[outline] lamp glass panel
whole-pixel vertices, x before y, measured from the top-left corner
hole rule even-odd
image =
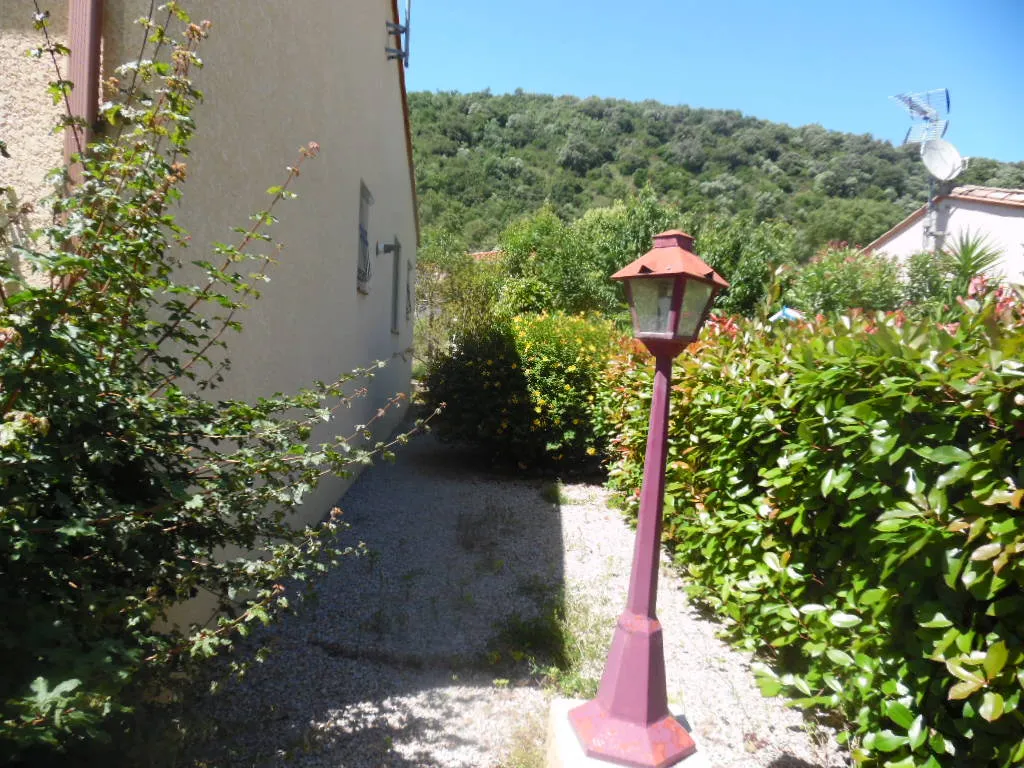
[[[689,280],[686,285],[681,307],[678,331],[678,335],[684,337],[693,337],[697,335],[698,327],[707,305],[711,299],[713,288],[710,284],[695,280]]]
[[[673,330],[669,327],[674,278],[641,278],[633,280],[630,284],[636,316],[636,333],[669,333]]]

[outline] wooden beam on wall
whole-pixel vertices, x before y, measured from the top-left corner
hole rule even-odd
[[[85,126],[76,126],[65,131],[64,153],[65,163],[69,163],[72,155],[85,147],[91,139],[93,128],[98,118],[102,21],[103,0],[69,0],[69,39],[70,57],[68,78],[73,84],[69,99],[72,116],[82,118]],[[71,169],[73,181],[79,181],[76,177],[81,169]]]

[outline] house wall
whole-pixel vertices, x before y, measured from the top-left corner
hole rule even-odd
[[[396,62],[387,60],[383,49],[394,41],[386,35],[385,21],[392,18],[391,0],[272,2],[219,0],[186,4],[195,19],[209,18],[214,25],[200,52],[204,65],[195,78],[206,99],[195,111],[197,129],[179,221],[192,233],[191,259],[207,257],[212,241],[234,241],[230,226],[246,226],[248,215],[267,206],[266,188],[284,181],[286,167],[298,160],[298,148],[316,140],[322,149],[318,157],[306,161],[293,187],[300,198],[282,203],[271,234],[284,247],[251,311],[240,317],[246,330],[228,337],[232,365],[218,396],[250,399],[278,391],[290,391],[316,380],[331,381],[344,372],[381,359],[391,361],[370,383],[368,395],[342,414],[343,422],[330,426],[347,433],[354,424],[367,423],[390,395],[410,391],[411,355],[396,357],[412,346],[412,323],[405,320],[405,265],[416,253],[415,213],[406,149],[402,99]],[[368,296],[356,291],[360,181],[370,189],[374,199],[369,218],[370,248],[398,237],[402,245],[400,334],[391,334],[392,256],[371,256],[374,271]],[[138,28],[132,22],[150,6],[148,0],[106,0],[107,63],[137,56]],[[298,510],[303,523],[319,520],[348,484],[339,478],[329,478]],[[376,431],[381,437],[397,426],[397,412]]]
[[[946,247],[953,245],[961,235],[984,235],[990,245],[1002,251],[1002,258],[996,270],[1011,282],[1024,283],[1024,208],[971,201],[946,199],[939,204],[937,223],[939,230],[947,232],[943,242]],[[926,249],[924,238],[925,218],[922,217],[876,250],[904,260],[913,254]]]
[[[209,258],[211,242],[237,239],[230,227],[248,225],[248,215],[267,206],[266,189],[283,181],[300,148],[315,140],[322,147],[318,157],[306,161],[292,188],[300,199],[282,202],[272,234],[283,247],[254,307],[238,317],[246,329],[227,338],[232,366],[214,397],[249,399],[336,378],[343,373],[381,359],[390,361],[369,384],[368,393],[315,437],[350,433],[354,425],[368,423],[392,394],[410,391],[412,322],[406,318],[407,263],[415,264],[417,235],[398,66],[383,50],[395,41],[385,33],[385,20],[393,20],[392,0],[260,0],[193,1],[184,3],[197,21],[209,16],[214,26],[200,53],[205,65],[195,78],[206,99],[195,111],[197,130],[177,220],[192,233],[191,247],[180,254],[183,260]],[[58,115],[44,92],[48,69],[20,54],[37,39],[31,27],[31,1],[0,0],[0,134],[18,154],[13,180],[30,197],[43,195],[42,174],[61,163],[62,140],[45,132]],[[137,57],[142,32],[133,20],[149,11],[149,0],[107,0],[104,4],[102,67],[107,78],[119,63]],[[369,218],[369,247],[398,238],[401,243],[399,333],[392,333],[392,255],[371,256],[374,269],[368,296],[357,292],[360,182],[374,195]],[[351,481],[331,476],[296,510],[299,523],[314,523],[323,517]],[[374,431],[378,439],[393,432],[406,407],[392,412]],[[66,34],[67,3],[50,3],[57,33]],[[200,618],[201,608],[175,618],[184,621]]]
[[[986,204],[977,201],[944,201],[941,207],[946,218],[944,229],[947,233],[945,241],[947,247],[955,243],[960,234],[985,235],[988,244],[1003,252],[998,269],[1007,280],[1016,283],[1024,283],[1024,208]]]

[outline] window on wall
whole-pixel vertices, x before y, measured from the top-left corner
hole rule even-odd
[[[396,235],[394,242],[392,253],[393,260],[392,283],[391,329],[392,334],[398,334],[400,331],[400,298],[401,276],[401,245]]]
[[[360,186],[358,266],[357,275],[357,288],[360,293],[368,294],[370,281],[372,274],[372,266],[370,258],[369,237],[369,211],[374,201],[372,195],[362,180]]]

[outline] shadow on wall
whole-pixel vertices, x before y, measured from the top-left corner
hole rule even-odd
[[[507,734],[490,734],[482,708],[493,705],[496,686],[510,709],[530,672],[527,656],[549,664],[565,654],[557,624],[548,618],[561,599],[563,583],[562,542],[558,495],[540,480],[524,480],[494,475],[472,450],[444,445],[428,434],[400,449],[395,464],[378,464],[364,473],[340,502],[352,542],[365,541],[366,555],[350,558],[321,581],[318,601],[265,633],[276,651],[244,680],[226,685],[222,694],[193,702],[192,719],[204,733],[190,733],[191,753],[176,765],[276,765],[289,759],[353,766],[487,765]]]
[[[29,227],[25,217],[31,212],[32,206],[19,199],[15,190],[8,186],[5,190],[0,183],[0,257],[7,260],[11,269],[16,273],[21,273],[22,268],[21,261],[14,249],[18,247],[26,248],[31,245],[28,231]]]

